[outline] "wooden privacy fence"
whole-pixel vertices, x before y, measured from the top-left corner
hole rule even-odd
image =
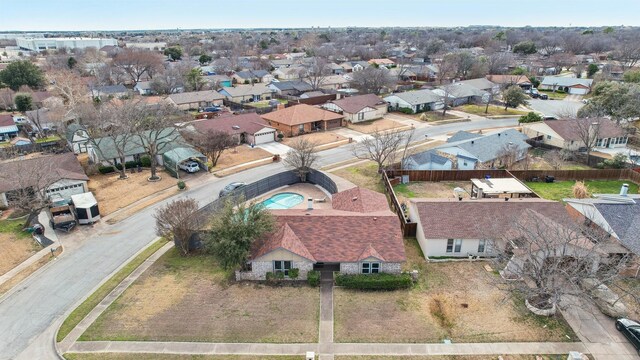
[[[405,216],[404,211],[397,198],[395,192],[387,174],[384,171],[382,174],[382,178],[385,190],[389,197],[392,210],[396,213],[400,220],[401,225],[404,236],[415,236],[417,229],[417,224],[409,221]]]
[[[593,169],[591,170],[483,170],[388,170],[386,175],[390,178],[408,175],[410,181],[426,181],[430,182],[451,181],[468,181],[474,178],[484,178],[487,176],[494,178],[514,177],[522,181],[529,181],[535,177],[542,179],[546,176],[551,176],[560,181],[565,180],[629,180],[640,185],[640,173],[630,169]]]

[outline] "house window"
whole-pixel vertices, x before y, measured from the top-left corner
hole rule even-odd
[[[379,273],[380,265],[380,263],[376,262],[363,262],[361,268],[361,272],[362,274],[366,274]]]
[[[602,144],[602,139],[597,139],[595,146],[598,147],[600,147]]]
[[[482,253],[486,251],[485,250],[486,240],[482,239],[480,241],[479,239],[478,249],[478,253]]]
[[[552,136],[551,138],[551,135],[548,135],[546,136],[547,140],[551,140]]]
[[[291,261],[274,261],[274,273],[283,272],[285,276],[288,276],[289,272],[291,268]]]
[[[304,124],[300,124],[299,127],[299,132],[304,132]]]
[[[446,252],[449,253],[451,253],[453,250],[454,239],[448,239],[447,242]]]
[[[456,239],[455,241],[454,252],[456,253],[460,253],[461,251],[462,239]]]
[[[366,114],[362,113],[358,113],[358,120],[364,120],[364,115]]]

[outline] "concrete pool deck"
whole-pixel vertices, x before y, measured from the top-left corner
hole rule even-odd
[[[304,199],[301,203],[291,208],[292,209],[306,209],[308,205],[306,201],[310,198],[317,199],[325,199],[325,202],[318,202],[314,201],[313,206],[316,209],[332,209],[331,201],[331,197],[317,186],[312,184],[304,183],[299,183],[282,187],[272,191],[254,199],[257,202],[261,202],[279,193],[294,193],[302,195]]]

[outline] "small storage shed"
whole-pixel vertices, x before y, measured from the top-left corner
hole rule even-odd
[[[80,194],[72,195],[71,199],[75,207],[77,217],[79,224],[91,224],[97,222],[100,218],[99,208],[97,201],[91,192],[88,192]]]

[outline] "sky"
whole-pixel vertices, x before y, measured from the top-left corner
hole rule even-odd
[[[152,30],[157,29],[234,28],[344,27],[348,26],[369,27],[414,26],[429,27],[444,27],[478,25],[523,26],[640,26],[640,0],[382,0],[180,0],[0,0],[0,31]]]

